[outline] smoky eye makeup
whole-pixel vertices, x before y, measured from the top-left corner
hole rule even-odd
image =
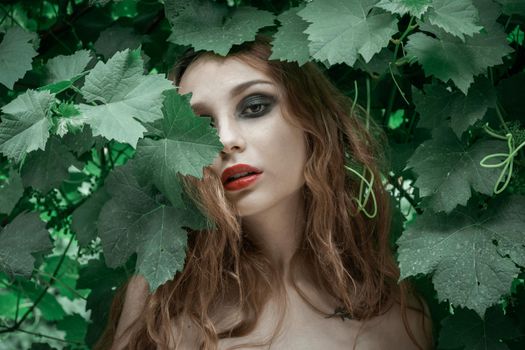
[[[270,95],[258,93],[256,93],[248,96],[242,100],[238,107],[237,114],[242,117],[248,118],[252,118],[256,117],[261,116],[269,112],[274,106],[276,102],[276,98]]]

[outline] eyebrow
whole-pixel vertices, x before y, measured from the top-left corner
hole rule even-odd
[[[243,91],[249,87],[253,85],[260,84],[265,84],[274,85],[272,82],[264,80],[252,80],[240,84],[234,87],[230,92],[230,97],[234,97],[238,95]],[[196,110],[203,109],[206,107],[206,103],[198,102],[196,103],[191,105],[192,108]]]

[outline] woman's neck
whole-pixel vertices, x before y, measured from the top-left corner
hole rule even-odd
[[[256,243],[260,245],[265,253],[277,269],[282,272],[286,281],[289,273],[290,263],[291,259],[299,246],[304,230],[304,198],[302,192],[299,191],[280,202],[276,205],[263,212],[242,218],[243,227],[247,233]]]

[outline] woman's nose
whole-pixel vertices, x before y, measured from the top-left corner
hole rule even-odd
[[[227,121],[218,124],[218,133],[220,140],[224,147],[220,154],[229,154],[235,152],[243,152],[246,146],[246,141],[243,134],[241,127],[234,121]]]

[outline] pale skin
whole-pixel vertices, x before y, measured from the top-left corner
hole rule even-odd
[[[196,114],[212,117],[224,148],[212,165],[212,169],[220,176],[223,170],[238,163],[248,164],[263,170],[262,176],[254,183],[245,189],[227,192],[227,197],[237,206],[243,221],[243,226],[263,248],[277,268],[283,273],[287,302],[283,328],[269,348],[274,349],[300,350],[329,349],[334,350],[355,348],[359,350],[394,349],[417,349],[407,334],[403,325],[399,305],[394,305],[388,312],[365,323],[341,318],[326,318],[312,310],[297,293],[288,281],[290,260],[298,245],[304,224],[304,202],[301,190],[305,182],[303,171],[307,156],[303,130],[283,118],[283,103],[280,87],[266,74],[237,59],[229,58],[224,59],[209,55],[200,58],[187,69],[179,85],[180,94],[192,93],[191,103]],[[269,303],[265,306],[255,330],[246,337],[219,340],[219,350],[242,343],[263,341],[272,335],[280,314],[276,300],[272,297]],[[127,291],[123,310],[117,331],[116,339],[129,324],[139,316],[149,289],[146,282],[141,276],[131,280]],[[299,286],[320,309],[327,313],[333,313],[336,305],[315,286],[299,273],[296,279]],[[431,333],[430,320],[426,319],[426,331],[421,330],[421,313],[409,310],[408,318],[416,339],[426,350],[431,348],[426,336]],[[221,329],[232,325],[239,316],[225,308],[216,312],[217,327]],[[198,348],[189,327],[183,334],[182,350]],[[119,349],[122,342],[117,341],[112,349]],[[415,300],[410,300],[411,304],[416,306]]]

